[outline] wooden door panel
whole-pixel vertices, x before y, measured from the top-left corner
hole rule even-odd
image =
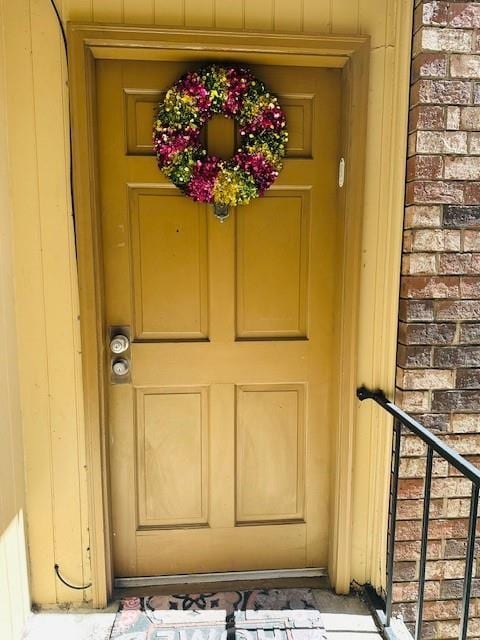
[[[286,158],[304,158],[308,159],[312,157],[312,139],[315,95],[310,93],[308,94],[298,94],[291,93],[287,94],[280,94],[278,97],[287,118],[289,138]]]
[[[208,517],[208,451],[209,445],[208,388],[169,388],[162,389],[137,389],[136,417],[137,447],[138,528],[192,526],[206,526]]]
[[[237,387],[236,422],[236,486],[237,524],[283,522],[304,519],[305,461],[305,390],[303,385],[283,385],[245,385]]]
[[[308,189],[273,188],[261,199],[255,200],[237,219],[236,247],[237,265],[236,307],[237,323],[237,337],[242,339],[253,338],[301,338],[306,336],[308,281],[308,266],[310,199]]]
[[[151,575],[156,573],[154,567],[161,567],[164,574],[202,572],[239,571],[247,567],[252,570],[283,568],[297,568],[306,565],[306,525],[291,523],[280,528],[279,524],[252,527],[242,526],[215,529],[210,528],[166,530],[139,532],[137,536],[137,554],[136,559],[138,575]]]
[[[214,217],[210,206],[193,202],[181,194],[158,169],[150,148],[151,119],[156,103],[175,80],[191,66],[188,62],[97,62],[98,131],[105,293],[106,336],[110,326],[131,326],[131,377],[128,384],[108,386],[114,563],[116,575],[150,575],[217,571],[325,566],[328,550],[331,407],[330,400],[334,355],[336,239],[336,179],[338,162],[341,71],[309,68],[261,66],[252,69],[278,96],[286,112],[290,137],[283,171],[265,197],[232,210],[223,224]],[[209,151],[225,156],[232,153],[237,135],[233,121],[215,118],[202,134]]]
[[[175,186],[160,188],[131,187],[130,192],[131,258],[133,269],[134,313],[135,337],[142,339],[180,340],[185,339],[204,339],[208,338],[207,247],[206,207],[181,196]]]
[[[127,88],[124,93],[125,99],[126,125],[126,146],[128,155],[154,155],[152,144],[152,121],[157,108],[158,103],[164,98],[166,92],[154,90],[146,89],[139,91],[132,90]]]
[[[273,378],[286,382],[295,382],[307,378],[310,370],[316,366],[307,341],[251,341],[246,342],[238,341],[230,345],[226,342],[168,343],[136,343],[132,345],[132,377],[134,386],[197,384],[221,383],[225,384],[258,382],[271,383]],[[325,371],[325,379],[330,372]],[[188,363],[188,372],[184,371]]]

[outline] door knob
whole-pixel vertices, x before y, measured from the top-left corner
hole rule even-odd
[[[125,359],[119,359],[114,361],[112,365],[112,369],[113,373],[117,376],[124,376],[128,374],[129,370],[129,362]]]
[[[110,342],[110,350],[115,354],[120,354],[128,350],[130,344],[129,340],[127,336],[120,334],[118,334],[113,336]]]

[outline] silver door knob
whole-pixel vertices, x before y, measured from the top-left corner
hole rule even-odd
[[[117,376],[125,376],[129,371],[129,362],[125,359],[119,359],[114,361],[112,365],[112,369],[113,373]]]
[[[128,350],[130,344],[128,339],[125,335],[120,334],[113,336],[110,342],[110,348],[111,352],[115,354],[119,354],[124,352]]]

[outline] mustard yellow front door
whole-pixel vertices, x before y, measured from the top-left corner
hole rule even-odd
[[[211,207],[188,200],[158,171],[151,149],[152,110],[167,89],[193,62],[97,62],[97,119],[102,227],[106,352],[111,326],[130,331],[130,374],[107,382],[114,567],[116,576],[126,576],[326,566],[329,528],[329,495],[335,329],[335,277],[338,272],[336,194],[339,143],[341,79],[339,70],[259,65],[252,69],[278,97],[286,113],[290,138],[284,170],[265,197],[233,211],[224,223],[214,217]],[[228,156],[234,149],[234,125],[230,120],[213,120],[204,135],[209,151]]]

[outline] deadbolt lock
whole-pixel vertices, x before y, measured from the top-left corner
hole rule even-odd
[[[130,367],[128,360],[121,358],[123,359],[118,359],[113,361],[112,368],[113,373],[117,376],[121,376],[122,377],[128,374]]]

